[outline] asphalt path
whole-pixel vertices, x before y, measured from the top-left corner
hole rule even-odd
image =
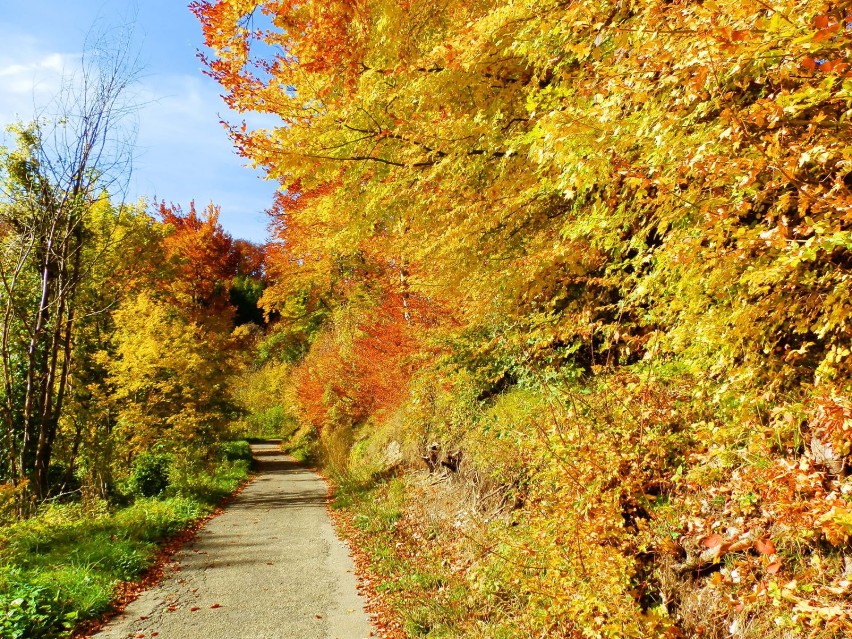
[[[325,507],[327,487],[323,480],[279,452],[275,444],[252,445],[259,475],[220,515],[207,523],[192,543],[177,554],[162,583],[141,595],[94,637],[105,639],[366,639],[372,636],[370,623],[357,589],[353,563],[346,546],[336,536]]]

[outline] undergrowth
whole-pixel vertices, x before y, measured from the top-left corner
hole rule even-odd
[[[109,609],[117,583],[136,579],[152,562],[158,549],[158,543],[184,529],[213,510],[216,503],[229,494],[248,476],[250,452],[245,441],[224,444],[214,463],[171,461],[164,466],[161,459],[143,459],[136,464],[127,483],[131,493],[123,496],[133,502],[119,509],[104,501],[43,505],[34,517],[0,528],[0,636],[4,639],[52,639],[67,636],[80,621],[97,617]]]
[[[373,478],[366,481],[357,481],[339,474],[335,480],[336,491],[333,507],[344,511],[352,516],[358,546],[367,554],[375,581],[376,591],[384,596],[394,614],[400,621],[404,631],[409,637],[454,637],[458,628],[470,614],[471,598],[464,582],[447,567],[444,558],[410,529],[403,529],[404,503],[407,490],[404,479]]]
[[[434,394],[426,415],[420,403],[405,408],[404,418],[368,423],[338,438],[330,428],[320,436],[316,450],[336,485],[335,505],[353,525],[356,545],[367,554],[374,584],[407,638],[505,639],[511,637],[744,637],[839,639],[849,633],[848,599],[852,562],[847,556],[852,528],[852,481],[815,462],[796,429],[785,428],[785,414],[762,422],[754,409],[722,396],[712,412],[684,375],[655,376],[620,374],[584,384],[518,387],[486,402],[468,400],[462,390]],[[440,462],[429,468],[428,452],[433,451]],[[419,447],[405,449],[405,441],[420,441]],[[387,452],[402,449],[402,459]]]

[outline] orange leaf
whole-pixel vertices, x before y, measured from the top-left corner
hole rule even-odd
[[[767,573],[774,575],[778,573],[781,567],[781,563],[777,561],[768,565],[766,569]]]
[[[820,29],[826,29],[829,25],[829,20],[828,16],[824,15],[815,16],[814,23],[815,28]]]
[[[767,555],[772,555],[776,553],[776,549],[774,544],[771,540],[767,539],[765,540],[757,540],[755,543],[755,548],[759,553]]]
[[[724,543],[724,539],[721,535],[717,534],[712,534],[702,540],[701,543],[704,547],[710,549],[715,547],[720,546]]]

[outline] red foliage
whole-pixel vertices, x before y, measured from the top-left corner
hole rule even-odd
[[[179,205],[162,203],[158,204],[158,213],[163,223],[170,226],[172,230],[164,240],[166,256],[177,272],[177,276],[171,284],[176,293],[182,294],[189,298],[194,306],[207,309],[224,310],[229,307],[228,284],[242,266],[243,258],[231,236],[218,223],[220,208],[211,204],[199,214],[193,201],[188,213],[184,213]]]
[[[331,402],[335,400],[351,405],[353,399],[346,392],[345,382],[353,377],[347,374],[346,363],[341,356],[339,345],[329,335],[323,335],[316,343],[294,373],[294,384],[305,421],[320,429],[330,422]]]
[[[354,366],[359,382],[359,404],[363,406],[367,414],[378,414],[394,410],[402,404],[407,394],[408,383],[414,370],[413,354],[417,352],[420,342],[415,331],[423,315],[423,300],[396,293],[386,297],[367,322],[360,326],[361,336],[356,340],[353,348],[355,360]]]
[[[355,423],[396,410],[405,401],[409,383],[417,365],[414,355],[423,352],[421,338],[424,326],[433,322],[434,313],[428,301],[420,296],[387,293],[379,305],[372,309],[358,324],[351,344],[345,345],[332,332],[321,336],[294,374],[295,388],[306,419],[316,427],[321,428],[343,418]]]
[[[233,241],[233,249],[236,255],[237,261],[236,275],[262,279],[265,274],[265,268],[267,249],[266,245],[259,245],[243,239],[238,239]]]

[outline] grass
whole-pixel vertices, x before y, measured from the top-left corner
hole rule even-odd
[[[218,462],[209,468],[199,463],[176,465],[171,469],[169,486],[160,497],[138,497],[127,507],[114,509],[104,502],[92,504],[59,504],[43,506],[35,517],[0,528],[0,636],[4,639],[55,639],[66,636],[81,621],[98,617],[109,609],[117,583],[137,578],[151,563],[161,542],[212,511],[216,503],[229,494],[248,476],[247,443],[228,443],[220,453]]]
[[[378,476],[359,482],[346,475],[334,478],[336,486],[334,508],[346,512],[353,523],[358,545],[370,558],[370,570],[375,578],[375,588],[394,611],[406,636],[413,638],[435,639],[461,636],[463,621],[471,614],[468,590],[448,568],[445,557],[440,555],[432,544],[424,544],[422,538],[413,537],[403,517],[407,490],[404,479]]]
[[[302,464],[311,465],[315,464],[318,460],[319,456],[319,448],[318,435],[315,429],[310,428],[308,429],[302,429],[292,434],[285,441],[284,449],[286,453],[290,455]]]

